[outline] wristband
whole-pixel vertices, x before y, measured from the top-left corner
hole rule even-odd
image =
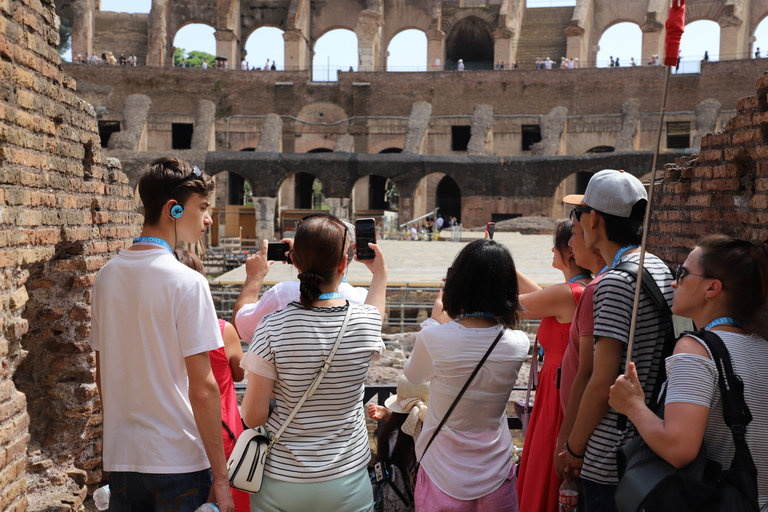
[[[565,445],[566,451],[573,457],[579,459],[584,459],[584,455],[578,455],[572,451],[570,447],[569,442],[570,441],[566,440]]]

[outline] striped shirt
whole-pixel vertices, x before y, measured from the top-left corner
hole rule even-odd
[[[297,303],[291,303],[287,308],[267,316],[256,332],[248,353],[259,357],[244,357],[246,369],[269,378],[277,377],[274,388],[276,407],[265,424],[270,434],[277,432],[309,386],[335,343],[348,307],[352,307],[352,313],[342,341],[329,370],[314,395],[305,402],[267,458],[265,474],[277,480],[298,483],[327,481],[348,475],[366,466],[371,457],[362,403],[365,382],[370,361],[384,349],[381,337],[381,318],[377,307],[366,305],[350,305],[334,307],[314,307],[307,311]],[[258,358],[275,367],[271,376],[259,370]]]
[[[758,471],[758,494],[761,510],[768,510],[768,424],[768,381],[765,377],[765,367],[755,361],[768,362],[768,342],[755,334],[747,335],[722,331],[715,331],[729,351],[735,373],[739,375],[744,383],[744,396],[753,418],[746,431],[746,440]],[[726,469],[730,467],[735,451],[732,434],[724,422],[720,390],[718,386],[718,373],[714,361],[694,354],[677,354],[666,359],[667,389],[666,403],[681,402],[701,405],[710,408],[704,439],[708,457],[718,462]],[[711,356],[706,344],[701,342]]]
[[[594,296],[594,336],[615,339],[625,344],[622,354],[622,364],[625,360],[635,292],[636,278],[625,271],[609,270],[596,285]],[[641,293],[633,347],[632,360],[636,364],[638,376],[646,395],[646,402],[650,402],[656,377],[660,368],[663,343],[672,328],[671,324],[664,316],[647,293],[643,289]],[[581,473],[582,478],[602,484],[615,485],[619,482],[616,462],[616,451],[637,434],[630,422],[622,433],[617,427],[618,413],[611,407],[607,413],[592,433],[585,450],[584,464]],[[656,282],[667,301],[671,306],[673,277],[667,266],[656,256],[646,253],[644,265]],[[624,254],[620,261],[639,262],[639,253]]]

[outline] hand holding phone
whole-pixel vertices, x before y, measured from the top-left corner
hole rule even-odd
[[[368,260],[376,258],[373,250],[368,247],[368,243],[376,243],[375,219],[371,218],[364,218],[355,220],[356,253],[358,260]]]
[[[486,226],[486,232],[488,236],[489,239],[493,239],[495,228],[495,222],[488,222]]]
[[[290,250],[290,245],[286,242],[270,242],[268,245],[267,256],[267,260],[276,261],[290,261],[288,255],[287,257],[286,252]]]

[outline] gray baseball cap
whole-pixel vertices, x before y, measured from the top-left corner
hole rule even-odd
[[[569,195],[563,198],[563,203],[577,205],[583,203],[600,212],[624,218],[630,218],[633,208],[638,201],[647,199],[647,192],[640,180],[622,170],[605,169],[592,176],[583,195],[577,194]]]

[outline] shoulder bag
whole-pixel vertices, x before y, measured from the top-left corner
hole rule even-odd
[[[626,459],[626,468],[615,492],[616,505],[619,512],[636,512],[643,509],[649,512],[758,512],[757,471],[745,438],[746,428],[753,418],[744,399],[744,386],[740,377],[734,373],[729,353],[719,336],[710,331],[698,331],[690,334],[704,341],[711,352],[719,374],[718,380],[725,424],[730,428],[735,444],[735,454],[730,469],[724,471],[719,463],[708,458],[703,442],[695,461],[679,470],[655,454],[639,435],[619,450]],[[663,406],[659,409],[663,418]]]
[[[339,347],[350,317],[352,308],[348,302],[348,308],[338,336],[329,354],[307,390],[293,409],[278,431],[270,438],[264,426],[246,430],[239,437],[227,463],[229,483],[232,488],[250,493],[258,493],[261,488],[266,459],[275,443],[279,442],[281,436],[306,400],[312,396],[329,369],[336,352]]]
[[[533,348],[527,388],[525,397],[525,401],[521,401],[517,400],[513,402],[513,405],[516,416],[521,420],[523,436],[526,435],[528,426],[534,405],[535,401],[530,400],[530,396],[532,389],[536,389],[538,385],[538,337],[536,337]]]

